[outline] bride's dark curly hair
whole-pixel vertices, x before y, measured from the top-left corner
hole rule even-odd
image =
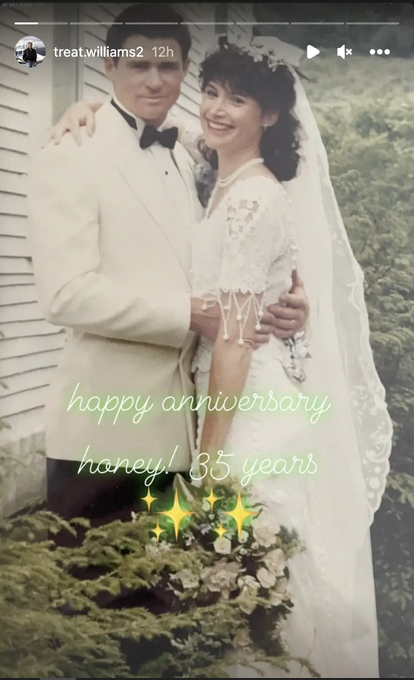
[[[206,57],[201,64],[199,77],[202,93],[211,81],[215,81],[226,87],[235,94],[250,97],[258,103],[263,114],[271,113],[277,111],[279,115],[276,123],[266,128],[261,136],[260,151],[266,165],[279,181],[289,181],[296,176],[300,158],[298,151],[300,146],[299,137],[300,125],[292,112],[296,99],[293,75],[287,66],[281,64],[273,71],[267,64],[267,56],[261,61],[254,61],[253,57],[232,44],[222,41],[218,50]],[[215,171],[218,166],[217,151],[209,149],[201,140],[199,150]]]

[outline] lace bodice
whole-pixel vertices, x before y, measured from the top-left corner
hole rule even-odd
[[[244,323],[249,309],[254,306],[257,325],[267,305],[277,302],[281,294],[292,287],[292,271],[296,266],[296,251],[291,208],[289,199],[283,187],[272,178],[261,176],[254,176],[237,180],[215,209],[211,211],[211,198],[204,219],[194,228],[192,239],[192,258],[193,296],[204,299],[206,303],[218,301],[221,306],[226,334],[226,323],[232,304],[237,306],[240,333],[239,344],[243,343]],[[298,366],[300,337],[288,344],[272,337],[270,343],[273,352],[283,358],[284,365],[292,370],[298,379],[303,379],[303,370]],[[196,353],[193,368],[208,369],[213,342],[202,339]],[[238,293],[248,294],[240,305]]]

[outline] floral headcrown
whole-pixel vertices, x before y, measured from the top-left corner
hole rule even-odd
[[[280,41],[278,38],[269,36],[257,36],[248,42],[246,36],[238,35],[229,40],[227,35],[220,35],[212,47],[211,52],[216,51],[220,48],[225,49],[235,47],[240,51],[252,57],[255,62],[262,62],[265,58],[269,68],[273,71],[281,64],[293,67],[298,67],[302,56],[305,53],[300,49],[287,43]]]

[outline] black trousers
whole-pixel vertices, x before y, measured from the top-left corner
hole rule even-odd
[[[47,509],[67,520],[82,517],[90,520],[91,526],[96,527],[118,520],[123,521],[131,521],[131,512],[146,511],[146,505],[141,499],[146,496],[149,487],[144,484],[145,474],[128,473],[123,469],[103,474],[92,474],[87,466],[78,474],[79,462],[47,458]],[[170,472],[157,475],[151,487],[151,494],[155,497],[159,494],[165,494],[171,491],[175,474]],[[77,537],[74,537],[66,531],[62,531],[53,539],[56,545],[71,547],[81,545],[86,531],[79,529]],[[188,473],[181,472],[185,478],[189,479]]]

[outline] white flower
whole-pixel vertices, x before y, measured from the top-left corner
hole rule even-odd
[[[159,545],[147,545],[145,549],[146,549],[146,553],[151,557],[155,557],[159,556],[160,552],[159,543]]]
[[[210,510],[210,503],[207,501],[203,501],[202,506],[202,510],[205,512],[209,512]]]
[[[284,599],[282,594],[274,591],[270,591],[270,597],[268,601],[270,605],[276,607],[283,603],[283,599]]]
[[[259,544],[256,542],[254,542],[251,547],[252,547],[253,550],[257,550],[259,548]]]
[[[202,572],[201,577],[208,590],[212,592],[221,592],[222,596],[227,599],[229,596],[231,591],[236,588],[236,583],[240,568],[236,563],[228,563],[224,560],[221,560],[212,566],[205,568]]]
[[[247,554],[247,550],[245,548],[241,548],[239,551],[239,554],[243,556]]]
[[[275,590],[278,593],[285,597],[288,595],[288,581],[286,577],[282,577],[284,578],[279,578],[276,583]]]
[[[246,615],[250,615],[255,609],[257,605],[256,601],[250,597],[246,594],[241,596],[238,603],[240,608]]]
[[[253,534],[254,538],[259,545],[268,548],[275,544],[277,539],[276,534],[281,527],[274,527],[270,528],[268,524],[261,521],[258,517],[257,524],[253,523]]]
[[[276,576],[265,568],[266,567],[261,567],[257,573],[257,578],[263,588],[270,588],[274,586],[276,582]]]
[[[211,530],[211,525],[204,523],[205,524],[200,525],[199,529],[200,529],[201,534],[204,535],[210,532]]]
[[[230,554],[231,550],[231,541],[227,538],[223,536],[216,539],[214,543],[214,548],[217,553],[225,555]]]
[[[131,521],[133,522],[137,521],[138,517],[137,513],[136,513],[133,511],[131,511]]]
[[[284,552],[281,549],[277,548],[268,553],[264,558],[264,562],[266,566],[271,572],[277,576],[282,576],[284,570],[286,566],[286,560]]]
[[[246,543],[249,537],[249,533],[243,530],[242,531],[240,535],[239,543],[243,543],[242,544]]]
[[[189,589],[198,588],[199,584],[199,580],[197,576],[192,573],[189,569],[183,569],[172,576],[171,575],[171,580],[180,581],[184,589]]]
[[[241,591],[241,595],[249,595],[250,597],[255,595],[260,587],[260,585],[254,577],[250,575],[247,575],[239,578],[237,583]]]

